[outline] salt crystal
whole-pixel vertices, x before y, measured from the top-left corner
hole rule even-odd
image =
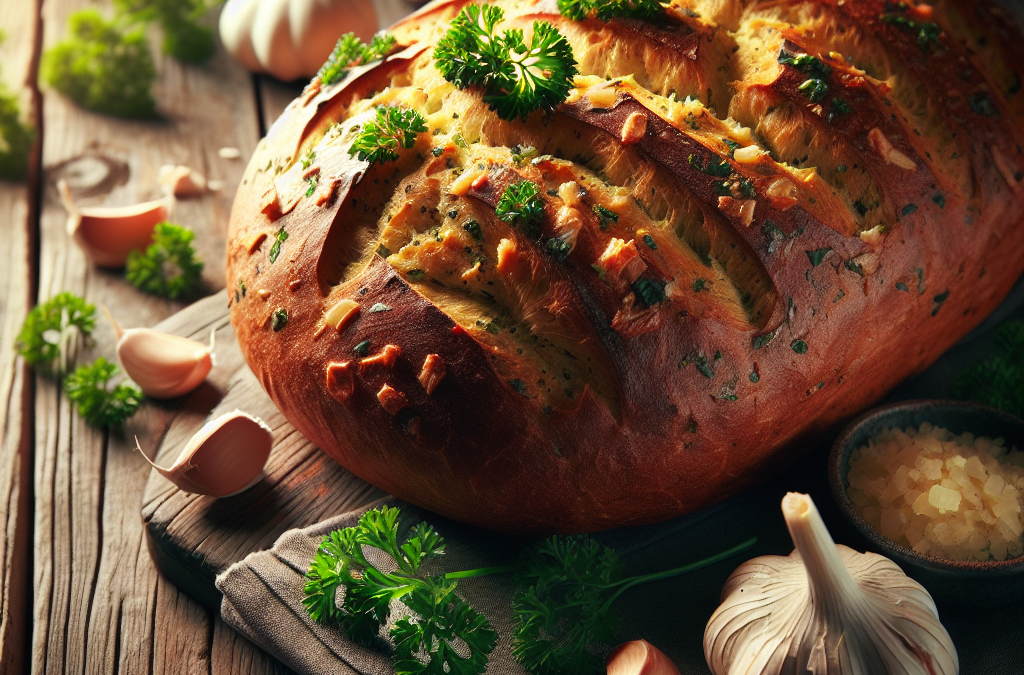
[[[882,509],[880,516],[880,526],[879,531],[888,538],[894,540],[899,536],[902,527],[906,521],[902,513],[897,509]]]
[[[939,515],[938,509],[931,504],[929,498],[929,493],[922,493],[913,503],[912,508],[915,514],[928,516],[929,517],[935,517]]]
[[[943,461],[940,459],[926,459],[919,466],[927,479],[934,481],[939,480],[942,476]]]
[[[939,485],[934,485],[928,492],[928,500],[931,505],[938,509],[940,514],[946,511],[953,512],[958,510],[961,500],[961,494],[957,491],[948,489]]]
[[[911,548],[915,547],[924,537],[923,530],[913,529],[915,528],[910,528],[905,531],[905,535]]]
[[[909,470],[908,475],[909,479],[916,483],[922,478],[922,474],[917,468],[913,468]]]
[[[906,490],[905,481],[902,490],[894,476],[893,480],[882,490],[879,496],[880,500],[883,504],[891,504],[899,499]]]
[[[906,504],[911,505],[915,502],[914,501],[923,493],[921,491],[914,488],[910,488],[903,496],[904,500]]]
[[[1007,556],[1007,545],[1005,541],[995,537],[991,542],[990,547],[990,552],[992,559],[998,561],[1005,560]]]
[[[996,497],[1001,496],[1005,481],[1000,475],[994,474],[989,477],[984,486],[984,491],[989,495]]]
[[[922,538],[919,542],[912,547],[914,551],[922,555],[927,555],[931,547],[930,542],[926,539]]]
[[[977,456],[971,456],[967,461],[963,468],[965,473],[969,476],[983,482],[987,477],[987,472],[984,466]]]
[[[895,485],[900,495],[906,492],[908,488],[908,483],[909,467],[901,464],[894,474],[890,485]]]
[[[965,473],[962,467],[958,465],[955,465],[949,469],[949,476],[951,480],[961,487],[965,487],[969,485],[971,481],[970,477]]]

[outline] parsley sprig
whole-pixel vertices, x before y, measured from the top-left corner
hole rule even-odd
[[[395,622],[390,634],[395,641],[395,668],[398,675],[427,673],[473,675],[483,672],[498,637],[486,619],[455,593],[458,579],[514,572],[518,589],[513,606],[513,654],[527,670],[538,675],[601,673],[604,669],[600,649],[613,644],[618,622],[611,609],[620,594],[635,585],[662,580],[705,567],[749,548],[756,542],[753,538],[713,556],[672,570],[628,578],[617,554],[587,536],[553,537],[526,549],[517,564],[430,575],[422,565],[444,554],[444,540],[424,521],[411,528],[400,546],[399,509],[387,507],[365,513],[356,526],[333,532],[320,544],[306,577],[304,604],[315,621],[341,624],[354,641],[370,645],[390,618],[390,602],[400,600],[411,614]],[[394,561],[394,572],[385,572],[367,560],[363,546],[379,549]],[[335,596],[343,587],[345,594],[339,607]]]
[[[578,21],[595,18],[605,21],[617,18],[631,18],[651,22],[655,22],[664,17],[666,8],[657,0],[558,0],[559,11],[563,16]]]
[[[573,78],[578,72],[570,43],[554,26],[546,22],[534,22],[531,40],[527,45],[522,29],[509,29],[497,34],[495,27],[504,17],[503,10],[493,5],[472,5],[466,7],[458,14],[434,51],[435,65],[444,77],[461,89],[480,88],[483,92],[483,99],[503,120],[525,119],[534,110],[550,110],[565,100],[573,84]]]
[[[320,69],[314,79],[319,79],[321,85],[326,86],[342,80],[353,67],[381,60],[392,52],[396,46],[396,40],[394,36],[388,33],[379,34],[374,36],[369,44],[364,43],[352,32],[343,35],[338,41],[330,56]]]
[[[63,373],[66,369],[66,355],[68,342],[76,333],[88,337],[95,327],[96,314],[94,305],[87,303],[84,299],[69,292],[62,292],[44,303],[33,308],[24,321],[17,339],[16,348],[29,364],[57,374]]]
[[[951,390],[951,396],[963,400],[973,400],[1020,417],[1024,418],[1024,319],[1012,319],[1004,322],[993,332],[994,354],[986,360],[973,362],[958,375]]]
[[[80,366],[64,380],[65,390],[69,398],[89,424],[98,427],[116,427],[135,414],[142,402],[143,393],[137,386],[124,381],[110,389],[109,382],[121,371],[118,367],[101,356],[91,364]]]
[[[444,541],[429,524],[421,523],[412,528],[404,542],[399,544],[399,508],[366,511],[356,526],[333,532],[320,545],[306,577],[304,604],[315,621],[341,623],[350,638],[361,644],[370,646],[390,617],[392,600],[400,600],[411,612],[410,616],[397,620],[390,632],[395,641],[395,666],[397,674],[448,673],[455,675],[476,675],[484,671],[488,656],[498,638],[486,619],[455,593],[456,582],[441,575],[430,575],[422,567],[425,562],[444,555]],[[377,568],[364,555],[362,546],[375,548],[390,557],[397,568],[389,573]],[[343,586],[346,593],[340,608],[336,603],[336,594]],[[457,649],[457,640],[465,644],[463,649]]]
[[[194,297],[202,287],[200,275],[204,264],[196,258],[193,246],[194,232],[184,227],[163,221],[155,226],[152,238],[153,242],[144,252],[132,251],[127,258],[126,277],[131,284],[147,292],[172,299]]]
[[[398,148],[410,148],[414,145],[418,134],[426,131],[427,127],[425,119],[419,112],[397,106],[379,106],[376,112],[376,117],[363,125],[348,153],[372,164],[389,162],[399,159]]]
[[[537,237],[540,233],[540,229],[544,216],[544,203],[539,194],[539,190],[536,184],[531,181],[524,181],[508,186],[503,192],[496,207],[495,213],[500,219],[522,229],[528,236]]]

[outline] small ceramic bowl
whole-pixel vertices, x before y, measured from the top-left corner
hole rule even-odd
[[[1024,448],[1024,421],[998,410],[977,404],[957,401],[919,400],[901,402],[873,409],[853,421],[837,439],[832,449],[828,469],[831,488],[839,507],[854,527],[866,540],[868,548],[893,560],[910,576],[926,587],[936,601],[951,606],[989,608],[1024,602],[1024,557],[1001,561],[980,562],[972,561],[952,561],[922,555],[883,536],[861,517],[847,494],[849,462],[853,450],[867,444],[868,439],[889,428],[918,427],[925,422],[946,428],[955,433],[970,432],[976,436],[1003,437],[1008,447]]]

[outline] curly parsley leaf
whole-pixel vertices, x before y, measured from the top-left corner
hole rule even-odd
[[[657,0],[558,0],[559,11],[563,16],[578,21],[595,18],[605,21],[616,18],[632,18],[654,23],[665,16],[665,7]]]
[[[127,382],[122,382],[110,389],[108,382],[121,371],[116,365],[101,357],[93,363],[79,367],[65,379],[65,392],[78,409],[80,415],[90,424],[96,427],[116,427],[135,414],[142,402],[142,391],[137,387]]]
[[[201,290],[202,286],[200,275],[204,264],[196,258],[192,244],[195,235],[190,229],[162,221],[154,227],[153,242],[144,252],[133,251],[129,254],[126,265],[126,277],[131,284],[149,293],[173,299],[193,297]]]
[[[403,542],[399,543],[399,509],[385,507],[365,512],[356,526],[333,532],[322,542],[306,575],[304,604],[315,621],[341,624],[351,639],[361,644],[371,644],[389,619],[392,601],[401,600],[411,614],[397,621],[389,633],[395,641],[395,667],[398,674],[447,673],[458,675],[477,675],[484,672],[489,654],[498,639],[486,619],[455,593],[456,582],[441,575],[429,575],[421,569],[423,562],[444,554],[444,541],[429,524],[421,523],[410,529]],[[363,553],[363,546],[375,548],[392,559],[396,569],[386,572],[374,566]],[[336,595],[343,587],[346,591],[341,606],[337,605]]]
[[[159,23],[163,33],[163,52],[179,60],[191,63],[202,63],[211,57],[216,51],[216,40],[212,26],[204,24],[202,20],[216,2],[209,3],[205,0],[115,0],[115,6],[120,15],[136,21]]]
[[[379,106],[376,112],[376,117],[363,125],[353,144],[349,150],[349,154],[355,156],[360,160],[370,162],[370,164],[383,163],[399,159],[398,148],[410,148],[414,145],[418,134],[426,131],[427,127],[425,119],[419,112],[395,106]]]
[[[540,196],[538,186],[530,181],[524,181],[508,186],[503,192],[496,207],[495,213],[500,219],[524,230],[528,236],[537,237],[540,233],[540,227],[544,217],[544,203]]]
[[[364,43],[351,32],[345,34],[340,38],[331,54],[318,72],[314,79],[319,79],[321,85],[326,86],[342,80],[353,67],[381,60],[395,50],[396,42],[394,36],[388,33],[382,33],[374,36],[369,44]]]
[[[521,589],[514,601],[513,655],[527,670],[538,675],[554,675],[564,673],[600,673],[603,669],[603,658],[592,649],[613,644],[617,620],[611,611],[610,597],[615,587],[625,576],[624,568],[614,552],[584,534],[570,537],[551,537],[524,554],[517,582]]]
[[[35,130],[30,126],[23,123],[18,98],[4,83],[0,81],[0,180],[18,181],[25,178],[28,170],[28,156],[35,138]],[[0,45],[6,37],[0,30]]]
[[[21,328],[16,343],[16,348],[29,364],[58,373],[63,372],[65,368],[64,357],[68,341],[76,332],[84,336],[89,336],[95,327],[96,316],[95,307],[83,299],[69,292],[62,292],[44,303],[35,307],[27,316]]]
[[[461,89],[476,87],[483,90],[483,100],[504,120],[524,119],[535,110],[550,110],[565,100],[573,84],[573,78],[578,72],[571,46],[552,24],[534,21],[530,43],[526,42],[522,29],[509,29],[499,34],[494,30],[505,14],[499,7],[486,5],[468,5],[456,17],[434,51],[435,65],[444,77]]]
[[[151,118],[156,115],[155,102],[150,91],[156,72],[143,26],[126,29],[116,20],[107,21],[97,10],[87,9],[73,13],[69,19],[71,37],[48,50],[43,56],[40,71],[44,81],[85,108],[100,113],[129,118]]]
[[[951,397],[962,400],[972,400],[1024,418],[1024,319],[1013,319],[1003,322],[994,332],[994,353],[990,358],[970,364],[957,376],[951,389]]]

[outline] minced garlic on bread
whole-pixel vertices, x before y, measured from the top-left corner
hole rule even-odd
[[[998,9],[968,1],[915,6],[882,2],[692,0],[669,5],[662,20],[569,20],[550,2],[501,2],[505,28],[522,28],[529,38],[535,21],[551,22],[570,43],[579,72],[564,103],[509,122],[492,112],[478,89],[454,87],[434,66],[434,47],[466,2],[434,2],[393,28],[398,50],[335,84],[311,83],[260,142],[235,199],[228,250],[228,287],[234,326],[249,365],[292,424],[353,473],[401,498],[462,521],[508,531],[584,531],[664,519],[709,504],[761,479],[807,439],[875,401],[905,377],[926,367],[997,305],[1024,268],[1024,94],[1020,93],[1024,41]],[[379,106],[398,106],[421,115],[426,127],[394,161],[369,164],[348,153],[356,136]],[[529,181],[544,209],[533,232],[495,214],[505,190]]]

